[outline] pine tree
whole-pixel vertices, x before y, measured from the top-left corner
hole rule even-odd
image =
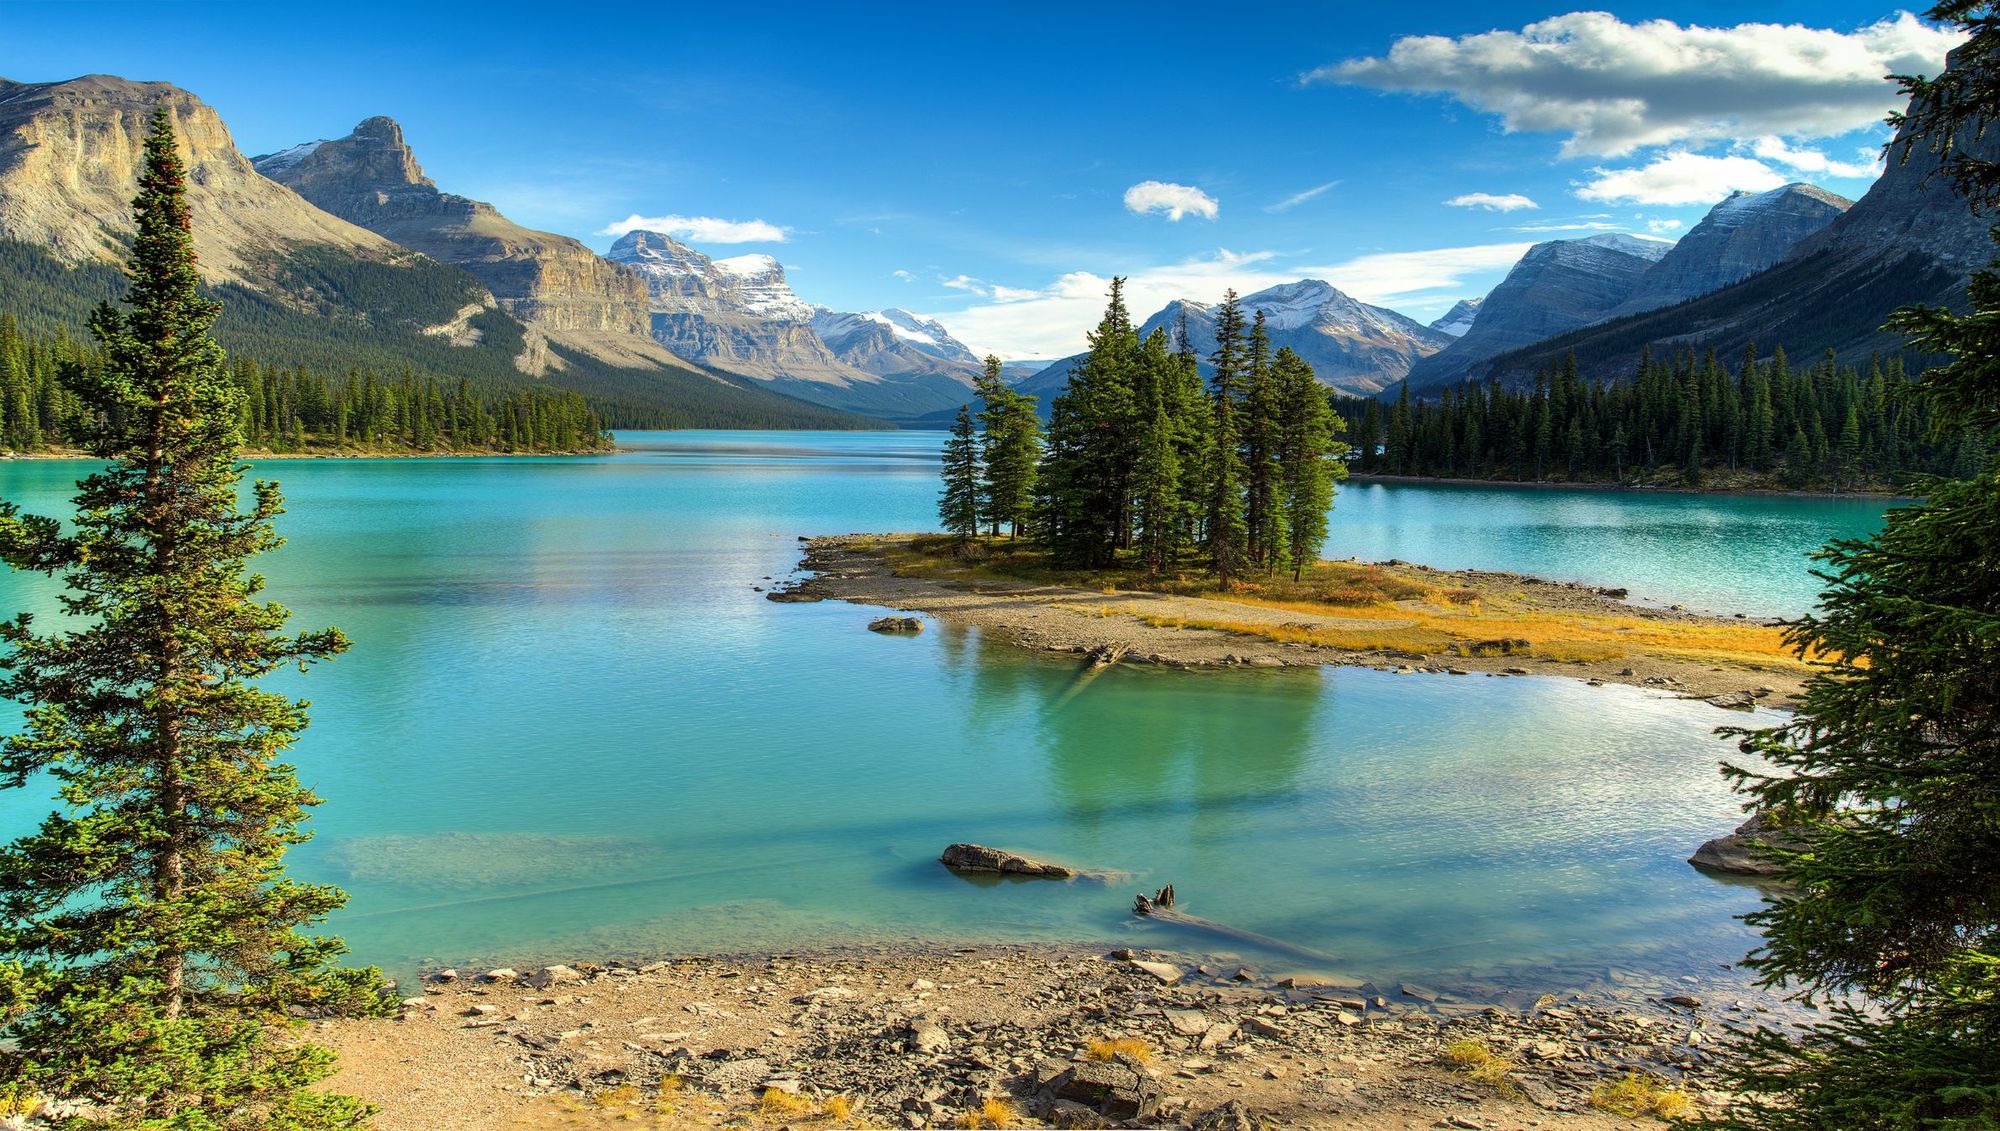
[[[939,504],[940,521],[947,532],[956,535],[964,544],[979,534],[981,511],[981,472],[979,446],[969,405],[961,407],[943,449],[941,473],[943,483]]]
[[[979,418],[982,426],[981,457],[984,462],[982,506],[992,533],[997,536],[1002,525],[1008,526],[1010,535],[1018,535],[1028,520],[1034,498],[1037,466],[1042,456],[1042,432],[1035,408],[1038,399],[1009,389],[1001,379],[1002,364],[998,356],[989,356],[977,388],[984,404]]]
[[[1244,321],[1235,290],[1228,290],[1216,317],[1216,349],[1211,357],[1215,370],[1211,388],[1214,406],[1211,439],[1211,464],[1207,477],[1207,502],[1205,526],[1210,564],[1225,591],[1244,565],[1246,530],[1243,491],[1245,476],[1241,453],[1240,400],[1247,373],[1244,336]]]
[[[1133,390],[1139,343],[1122,296],[1123,278],[1113,278],[1105,315],[1090,336],[1091,350],[1072,369],[1066,389],[1052,404],[1047,449],[1041,468],[1038,516],[1041,537],[1057,561],[1070,566],[1095,569],[1109,567],[1119,550],[1130,546],[1133,478],[1141,427]]]
[[[0,1068],[8,1085],[102,1105],[66,1128],[243,1130],[357,1127],[369,1113],[360,1101],[308,1088],[330,1072],[331,1053],[298,1039],[288,1009],[310,1014],[379,1009],[379,975],[335,969],[340,942],[305,932],[345,901],[339,890],[285,879],[282,864],[316,798],[279,759],[307,721],[304,703],[258,689],[257,678],[338,654],[348,643],[336,629],[280,636],[288,610],[259,599],[262,579],[244,572],[248,558],[280,544],[271,522],[282,510],[276,483],[257,482],[248,510],[239,509],[240,394],[208,332],[219,308],[199,295],[183,170],[169,113],[157,112],[145,145],[126,313],[101,306],[91,326],[107,354],[102,368],[77,370],[78,394],[94,411],[85,440],[106,467],[80,481],[72,529],[0,504],[0,552],[13,567],[62,577],[73,631],[40,633],[26,613],[0,627],[9,646],[4,694],[28,707],[27,730],[0,746],[0,783],[19,789],[48,775],[59,784],[64,808],[0,852],[0,988],[7,1041]]]
[[[1280,398],[1265,315],[1258,309],[1252,320],[1248,342],[1247,375],[1240,423],[1242,434],[1245,501],[1246,563],[1269,572],[1279,568],[1283,549],[1278,545],[1282,521],[1278,499],[1281,475],[1277,461],[1280,421]]]
[[[1773,772],[1732,771],[1757,805],[1794,825],[1805,847],[1784,857],[1787,894],[1748,917],[1765,935],[1752,964],[1766,984],[1786,984],[1824,1005],[1824,1019],[1796,1033],[1760,1029],[1740,1045],[1735,1087],[1746,1094],[1728,1125],[1782,1131],[2000,1128],[2000,883],[1994,870],[2000,825],[2000,555],[2000,475],[1988,470],[1967,481],[1928,483],[1924,501],[1892,510],[1875,538],[1836,542],[1821,554],[1827,586],[1817,611],[1790,626],[1789,638],[1801,653],[1822,658],[1796,715],[1777,727],[1742,733],[1743,749],[1772,763]],[[2000,95],[2000,22],[1987,5],[1951,3],[1930,13],[1973,34],[1938,80],[1902,79],[1913,99],[1906,137],[1943,153],[1946,170],[1976,207],[2000,204],[2000,165],[1954,159],[1953,137],[1985,126]],[[1989,451],[2000,421],[2000,270],[1975,275],[1968,314],[1926,308],[1900,312],[1892,323],[1908,333],[1913,352],[1952,355],[1923,385],[1942,420],[1969,431]]]
[[[1345,478],[1348,446],[1336,438],[1344,423],[1331,410],[1326,389],[1320,386],[1311,367],[1288,348],[1279,351],[1274,367],[1279,405],[1278,462],[1281,472],[1279,503],[1282,546],[1295,581],[1315,562],[1326,536],[1336,480]]]
[[[1137,523],[1136,545],[1149,576],[1157,576],[1174,565],[1186,545],[1181,454],[1174,414],[1179,362],[1168,351],[1164,334],[1158,330],[1143,343],[1138,365],[1145,378],[1141,383],[1147,394],[1139,407],[1144,423],[1139,443],[1134,478],[1134,516]]]

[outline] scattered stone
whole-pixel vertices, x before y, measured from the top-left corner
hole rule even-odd
[[[922,632],[924,628],[923,622],[920,618],[905,616],[887,616],[873,619],[867,626],[870,631],[885,634],[913,634]]]
[[[1130,962],[1131,966],[1153,976],[1168,985],[1175,985],[1185,977],[1185,972],[1178,966],[1168,963],[1135,959]]]
[[[1750,711],[1755,709],[1757,697],[1749,690],[1737,690],[1710,697],[1706,700],[1710,705],[1727,709]]]
[[[1435,1004],[1440,996],[1437,991],[1421,985],[1408,983],[1402,983],[1398,988],[1401,995],[1429,1004]]]
[[[535,975],[526,980],[528,984],[537,988],[547,988],[552,986],[577,984],[584,981],[583,975],[571,966],[558,964],[545,967]]]
[[[1231,1100],[1201,1114],[1190,1125],[1191,1131],[1265,1131],[1266,1123],[1250,1111],[1241,1101]]]
[[[940,858],[941,863],[955,871],[984,872],[1066,879],[1075,877],[1078,873],[1074,869],[1021,856],[998,849],[970,843],[955,843],[946,848]]]
[[[488,983],[509,982],[516,980],[518,976],[517,972],[510,968],[495,968],[482,975],[480,980]]]

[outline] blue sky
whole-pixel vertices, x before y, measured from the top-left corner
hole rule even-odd
[[[1493,285],[1530,242],[1615,230],[1675,237],[1727,191],[1807,179],[1854,198],[1866,190],[1884,131],[1869,124],[1898,104],[1884,71],[1939,68],[1949,38],[1893,7],[1870,3],[1663,3],[1593,11],[1556,4],[862,5],[152,4],[24,3],[0,4],[0,76],[38,82],[98,71],[182,85],[219,109],[247,154],[345,133],[370,114],[394,116],[440,188],[493,202],[514,220],[607,247],[627,217],[648,218],[714,255],[776,254],[802,297],[844,310],[900,306],[936,316],[976,348],[1017,358],[1057,356],[1080,346],[1111,274],[1128,275],[1142,315],[1177,296],[1205,299],[1309,275],[1425,321]]]

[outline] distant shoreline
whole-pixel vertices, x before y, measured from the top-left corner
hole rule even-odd
[[[1642,494],[1670,494],[1749,497],[1848,499],[1889,502],[1912,501],[1919,497],[1889,492],[1863,491],[1832,491],[1821,489],[1739,488],[1713,488],[1605,482],[1528,481],[1400,475],[1350,472],[1346,479],[1347,483],[1375,483],[1389,485],[1441,485],[1589,491]]]
[[[263,450],[245,450],[238,455],[245,462],[260,462],[278,460],[375,460],[398,459],[444,459],[500,457],[517,458],[544,458],[594,456],[618,454],[629,449],[614,447],[606,449],[576,450],[537,452],[514,452],[498,450],[410,452],[376,451],[331,451],[279,452]],[[90,461],[97,458],[74,449],[61,451],[0,453],[0,461]]]

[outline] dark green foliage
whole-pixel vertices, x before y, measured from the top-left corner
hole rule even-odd
[[[1113,278],[1107,311],[1090,338],[1091,350],[1072,370],[1066,391],[1052,403],[1046,454],[1039,478],[1038,532],[1060,563],[1084,568],[1108,567],[1119,550],[1129,547],[1132,476],[1139,436],[1137,403],[1134,386],[1139,353],[1138,339],[1122,297],[1123,278]]]
[[[960,409],[942,453],[942,487],[939,504],[940,520],[945,530],[965,541],[978,534],[980,525],[981,473],[980,447],[969,406]]]
[[[1336,437],[1345,430],[1344,422],[1332,412],[1327,390],[1318,384],[1311,367],[1288,348],[1279,351],[1273,366],[1276,415],[1274,462],[1279,474],[1274,497],[1276,535],[1270,569],[1291,568],[1295,582],[1306,567],[1315,561],[1326,536],[1336,482],[1346,476],[1344,460],[1350,448]]]
[[[1448,389],[1437,401],[1411,401],[1406,390],[1385,414],[1378,402],[1343,399],[1336,404],[1356,439],[1355,471],[1370,473],[1524,481],[1647,482],[1667,472],[1690,484],[1726,472],[1746,481],[1802,488],[1894,487],[1919,474],[1947,474],[1982,465],[1989,451],[1977,436],[1960,429],[1941,432],[1932,400],[1910,396],[1915,386],[1896,359],[1861,371],[1825,357],[1809,369],[1794,369],[1781,349],[1766,361],[1747,353],[1733,375],[1714,355],[1683,354],[1668,362],[1645,357],[1630,379],[1605,386],[1580,379],[1570,364],[1545,372],[1530,390],[1514,391],[1493,383]]]
[[[282,864],[316,798],[280,758],[306,723],[305,703],[258,689],[260,677],[338,654],[348,643],[336,629],[283,636],[288,610],[260,599],[262,579],[245,571],[249,559],[280,544],[271,522],[283,510],[276,484],[257,482],[247,511],[239,507],[242,392],[207,332],[218,311],[200,294],[171,116],[160,111],[147,142],[125,314],[105,305],[92,318],[102,364],[66,368],[87,450],[108,465],[80,482],[71,527],[0,504],[0,553],[13,567],[62,577],[71,630],[41,633],[26,613],[0,627],[8,676],[0,691],[27,707],[27,730],[0,745],[0,784],[14,788],[55,784],[63,807],[0,853],[0,1010],[5,1023],[0,1078],[15,1094],[45,1093],[94,1105],[58,1123],[71,1131],[293,1131],[357,1127],[369,1113],[360,1101],[310,1088],[331,1072],[331,1053],[302,1040],[292,1016],[379,1011],[379,975],[336,968],[341,943],[308,932],[346,899],[337,889],[286,880]]]
[[[1122,302],[1122,280],[1114,280],[1109,308],[1092,340],[1092,350],[1073,370],[1069,386],[1053,405],[1049,450],[1040,474],[1041,519],[1037,532],[1064,568],[1102,569],[1116,564],[1121,554],[1134,549],[1149,577],[1175,571],[1198,548],[1224,586],[1252,566],[1268,573],[1302,566],[1318,555],[1345,446],[1335,438],[1341,426],[1311,368],[1288,349],[1271,356],[1260,313],[1248,334],[1233,291],[1225,299],[1218,322],[1214,383],[1205,387],[1182,328],[1176,350],[1161,330],[1138,342]],[[1257,517],[1254,557],[1249,546],[1252,506]]]
[[[1243,453],[1243,429],[1239,416],[1249,362],[1245,355],[1244,323],[1236,291],[1228,290],[1218,314],[1215,332],[1216,348],[1210,359],[1214,370],[1211,386],[1213,409],[1205,520],[1206,545],[1211,566],[1223,588],[1245,567],[1245,544],[1248,534],[1243,487],[1246,477]]]
[[[1038,398],[1018,393],[1006,386],[1001,379],[1002,361],[996,356],[988,356],[977,389],[983,405],[979,417],[982,430],[981,453],[984,470],[981,486],[981,509],[995,536],[1004,524],[1012,535],[1019,535],[1032,518],[1038,465],[1042,457],[1043,436],[1036,408]]]
[[[2000,678],[2000,471],[1987,468],[1960,480],[1926,483],[1924,502],[1892,510],[1876,538],[1835,543],[1820,554],[1826,586],[1818,610],[1789,626],[1791,643],[1826,662],[1808,683],[1799,713],[1780,726],[1738,733],[1743,749],[1774,767],[1729,770],[1756,805],[1795,826],[1805,847],[1784,857],[1788,887],[1750,917],[1765,939],[1750,961],[1766,984],[1789,986],[1826,1006],[1826,1019],[1797,1034],[1763,1030],[1741,1041],[1733,1086],[1747,1095],[1727,1126],[1792,1130],[2000,1129]],[[1910,310],[1896,319],[1918,347],[1954,354],[1919,390],[1942,426],[1989,445],[2000,416],[2000,307],[1992,300],[2000,284],[1988,271],[1977,279],[1970,313]],[[1952,82],[1905,81],[1924,110],[1912,119],[1917,142],[1952,152],[1951,133],[1985,125],[2000,97],[2000,75],[1993,70],[2000,29],[1987,5],[1947,4],[1931,13],[1973,32],[1970,48],[1954,54]],[[2000,166],[1969,162],[1949,170],[1977,204],[2000,204]],[[1838,460],[1854,445],[1844,418],[1833,446]],[[1822,447],[1801,428],[1788,447]]]
[[[463,451],[545,452],[602,450],[611,446],[602,421],[580,394],[530,387],[500,395],[474,393],[468,381],[449,388],[407,369],[395,382],[352,371],[339,380],[303,369],[273,369],[249,358],[237,358],[225,368],[240,391],[241,429],[248,446],[279,452],[324,451],[419,453]],[[59,336],[46,340],[18,333],[11,315],[0,314],[0,446],[17,452],[68,448],[92,412],[65,386],[64,373],[100,373],[110,361],[106,351]]]

